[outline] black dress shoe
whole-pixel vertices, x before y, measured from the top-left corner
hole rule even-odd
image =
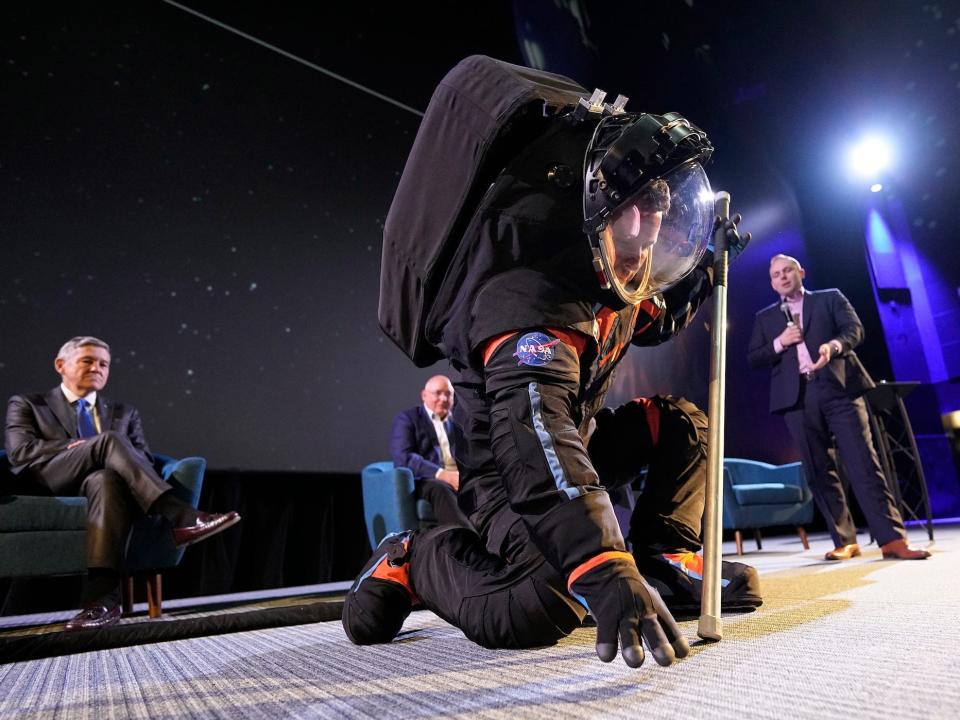
[[[173,544],[177,547],[184,547],[204,540],[236,524],[242,518],[236,511],[221,514],[199,513],[194,524],[187,526],[172,529]]]
[[[121,607],[117,604],[107,606],[98,602],[85,608],[67,622],[64,629],[69,632],[86,629],[104,627],[117,623],[121,616]]]

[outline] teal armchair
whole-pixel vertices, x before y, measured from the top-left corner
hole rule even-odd
[[[6,453],[0,450],[0,577],[25,577],[80,574],[86,573],[86,529],[87,499],[83,497],[55,497],[43,494],[43,489],[37,486],[37,493],[27,494],[27,484],[11,474]]]
[[[87,499],[83,497],[60,497],[44,494],[43,487],[30,485],[10,474],[6,453],[0,451],[0,577],[14,578],[80,574],[86,574],[86,519]],[[142,516],[133,523],[124,558],[124,612],[132,611],[134,577],[143,577],[146,582],[148,613],[153,618],[162,614],[162,591],[160,570],[177,566],[185,550],[173,547],[169,524],[159,518]],[[206,461],[198,457],[176,459],[163,455],[154,455],[155,467],[160,475],[174,487],[173,492],[183,501],[197,508],[201,490]]]
[[[175,567],[180,563],[186,548],[176,548],[173,544],[169,522],[155,516],[141,516],[132,526],[124,561],[126,584],[124,596],[124,612],[132,611],[135,577],[141,577],[145,583],[149,617],[159,617],[162,613],[162,581],[161,570]],[[154,458],[154,467],[163,479],[173,487],[173,492],[179,499],[195,508],[198,506],[206,464],[203,457],[191,457],[179,459],[157,454]]]
[[[373,462],[362,469],[361,475],[364,516],[371,548],[376,548],[387,534],[430,526],[436,522],[432,506],[428,501],[416,498],[413,473],[406,467],[395,467],[391,461]]]
[[[728,458],[724,460],[723,483],[723,528],[735,531],[737,554],[743,555],[742,530],[752,529],[759,551],[762,547],[760,529],[773,526],[790,525],[796,528],[804,548],[809,550],[809,545],[803,525],[811,523],[813,516],[813,498],[805,479],[801,463],[797,462],[781,466],[746,459]]]

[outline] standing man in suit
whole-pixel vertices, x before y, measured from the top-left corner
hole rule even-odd
[[[836,464],[831,434],[848,473],[850,484],[885,559],[926,559],[931,553],[909,547],[900,514],[888,489],[873,445],[864,399],[849,395],[848,384],[856,370],[847,364],[844,354],[862,342],[865,331],[853,307],[837,288],[811,292],[802,287],[805,271],[794,257],[779,254],[772,257],[769,268],[771,286],[781,299],[756,314],[747,357],[751,368],[771,367],[770,412],[782,415],[797,446],[818,508],[826,520],[835,548],[824,555],[827,560],[841,561],[860,555],[856,532]]]
[[[162,480],[154,469],[138,411],[133,406],[109,400],[101,394],[109,376],[111,356],[108,344],[94,337],[80,335],[64,343],[53,364],[63,380],[59,386],[44,394],[15,395],[9,399],[5,428],[5,446],[14,472],[57,495],[85,496],[88,500],[87,550],[88,572],[81,612],[67,623],[66,630],[100,627],[118,622],[121,614],[120,605],[121,562],[135,504],[145,513],[159,515],[171,523],[174,544],[179,547],[202,541],[240,521],[238,513],[210,514],[198,511],[174,497],[171,486]]]
[[[435,375],[429,379],[421,392],[422,404],[399,413],[393,423],[390,441],[390,454],[396,466],[409,468],[414,476],[417,496],[431,502],[438,524],[473,527],[458,506],[459,474],[455,459],[460,437],[450,414],[454,401],[454,390],[449,378],[443,375]]]

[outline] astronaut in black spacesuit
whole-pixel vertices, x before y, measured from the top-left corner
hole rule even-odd
[[[391,641],[415,603],[429,608],[486,648],[519,648],[554,644],[592,615],[597,625],[597,652],[602,661],[612,661],[620,647],[625,663],[636,668],[644,661],[643,639],[659,664],[667,666],[690,650],[655,583],[675,609],[699,607],[702,556],[698,555],[706,473],[707,417],[690,402],[674,397],[638,398],[616,409],[602,407],[614,370],[630,346],[664,343],[687,325],[712,290],[712,254],[707,246],[715,232],[724,233],[734,254],[750,240],[737,231],[738,216],[724,222],[714,216],[712,191],[702,166],[713,150],[704,132],[680,116],[625,113],[622,101],[607,106],[598,95],[566,105],[545,120],[531,123],[474,205],[468,205],[440,281],[433,285],[423,333],[460,373],[454,419],[466,440],[457,457],[461,480],[459,503],[477,530],[447,527],[407,532],[384,539],[344,600],[343,626],[357,645]],[[462,62],[444,81],[448,89],[466,77],[472,92],[488,72],[491,97],[515,80],[528,88],[556,84],[559,78],[477,57]],[[756,571],[741,563],[723,563],[723,607],[751,607],[761,604]],[[642,478],[643,488],[624,540],[607,491]],[[390,211],[398,227],[405,213],[415,213],[401,187]],[[427,113],[450,112],[463,102],[436,108],[437,93]],[[385,329],[397,324],[380,316]]]

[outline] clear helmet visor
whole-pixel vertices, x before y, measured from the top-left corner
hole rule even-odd
[[[636,304],[666,289],[688,274],[702,258],[708,244],[714,220],[714,197],[706,174],[699,162],[688,162],[650,182],[614,210],[600,236],[600,251],[608,279],[619,296],[628,303]]]

